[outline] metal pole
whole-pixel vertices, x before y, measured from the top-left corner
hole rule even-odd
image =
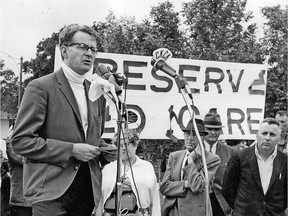
[[[20,62],[20,67],[19,82],[19,88],[18,103],[18,107],[19,109],[20,105],[22,97],[22,76],[23,62],[23,58],[21,55]]]
[[[209,216],[209,198],[210,200],[209,193],[209,185],[208,171],[205,153],[204,149],[205,149],[199,132],[197,126],[194,115],[194,112],[189,104],[189,103],[184,90],[182,89],[180,89],[181,93],[186,104],[191,118],[192,119],[193,127],[195,130],[196,135],[199,142],[201,152],[203,167],[204,174],[205,192],[205,216]]]

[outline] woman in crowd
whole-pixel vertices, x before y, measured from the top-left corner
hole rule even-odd
[[[138,146],[140,140],[138,134],[134,131],[130,129],[126,129],[123,134],[124,138],[120,139],[120,143],[122,147],[121,166],[121,187],[124,191],[132,189],[136,199],[137,207],[136,212],[132,213],[125,209],[121,209],[121,215],[150,216],[157,216],[161,215],[160,202],[159,192],[157,184],[157,181],[153,166],[150,162],[140,159],[136,154],[136,150]],[[116,179],[117,169],[117,160],[103,167],[102,174],[102,211],[103,215],[115,215],[115,213],[108,213],[106,208],[109,203],[107,202],[111,202],[110,198],[115,190]],[[117,145],[117,138],[115,142]],[[112,205],[114,201],[113,199]]]

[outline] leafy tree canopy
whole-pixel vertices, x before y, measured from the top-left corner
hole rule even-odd
[[[2,78],[0,82],[1,90],[0,89],[1,97],[1,110],[7,113],[9,119],[13,119],[16,118],[17,113],[18,109],[18,102],[19,82],[18,77],[16,77],[13,71],[9,70],[0,70],[0,75]]]
[[[287,89],[287,78],[288,74],[287,67],[287,55],[288,51],[287,44],[287,38],[288,22],[287,18],[288,14],[288,6],[283,11],[279,5],[272,7],[266,7],[262,8],[262,12],[267,20],[265,24],[264,32],[264,36],[261,40],[263,46],[265,50],[269,66],[268,73],[266,100],[265,108],[266,112],[266,116],[270,116],[274,117],[278,110],[287,110],[287,100],[288,96]]]

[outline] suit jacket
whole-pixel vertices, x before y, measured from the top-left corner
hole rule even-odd
[[[212,187],[215,195],[222,209],[225,214],[229,213],[231,210],[230,206],[228,204],[224,198],[222,194],[222,184],[225,171],[227,164],[229,159],[233,153],[234,150],[229,146],[219,141],[218,142],[216,148],[216,154],[220,157],[221,161],[220,165],[217,170],[215,176],[215,178],[213,182],[213,186]]]
[[[104,126],[105,108],[106,100],[102,97],[94,102],[87,99],[88,117],[88,121],[87,138],[85,135],[77,102],[69,83],[61,68],[58,71],[30,82],[25,91],[16,121],[12,138],[12,147],[15,152],[25,157],[23,168],[24,170],[24,181],[23,185],[24,195],[29,204],[33,204],[41,201],[55,199],[61,196],[70,186],[81,164],[81,162],[71,157],[73,145],[75,143],[87,143],[94,146],[99,145]],[[101,174],[98,157],[96,157],[88,162],[90,169],[95,204],[97,208],[99,202],[101,193]],[[85,80],[86,93],[87,98],[90,83]]]
[[[287,155],[277,150],[277,156],[274,158],[272,176],[266,194],[264,194],[261,183],[257,159],[255,153],[255,147],[257,144],[253,146],[236,152],[229,160],[222,185],[223,189],[222,193],[233,210],[233,216],[260,216],[264,215],[275,216],[285,216],[284,210],[287,208]]]
[[[192,216],[203,216],[205,213],[205,183],[203,167],[202,160],[200,155],[200,160],[195,160],[194,163],[189,164],[183,168],[185,176],[189,183],[189,189],[184,189],[184,180],[181,180],[181,171],[183,160],[186,154],[186,150],[182,150],[171,153],[169,157],[166,171],[164,175],[162,184],[160,186],[160,192],[165,195],[165,199],[162,208],[162,216]],[[220,158],[216,155],[205,150],[206,161],[208,172],[208,178],[211,183],[215,175],[217,169],[220,163]],[[212,214],[211,204],[209,202],[209,215],[213,215]]]
[[[29,206],[25,200],[23,194],[23,157],[17,154],[12,150],[11,146],[11,142],[10,138],[7,138],[6,142],[7,148],[7,152],[9,167],[9,171],[11,175],[10,180],[10,196],[9,203],[12,205],[18,206],[22,206],[26,207]]]

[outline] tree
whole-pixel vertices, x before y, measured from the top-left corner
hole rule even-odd
[[[196,59],[234,62],[249,63],[262,63],[264,59],[260,44],[256,42],[256,24],[252,24],[248,25],[247,29],[244,29],[243,24],[247,23],[253,17],[251,12],[245,13],[246,0],[192,0],[192,1],[184,3],[182,13],[185,19],[185,22],[189,28],[190,41],[189,42],[191,53],[190,58]]]
[[[18,90],[19,85],[19,81],[12,70],[0,70],[0,75],[3,79],[2,78],[0,82],[1,88],[0,94],[1,92],[1,110],[7,113],[8,115],[8,119],[15,119],[17,114],[18,108],[18,96],[19,88]]]
[[[281,10],[280,5],[272,7],[265,7],[261,10],[263,14],[267,19],[267,23],[265,23],[264,36],[261,40],[265,49],[266,53],[268,57],[268,63],[270,67],[268,71],[267,82],[267,89],[265,109],[265,116],[274,116],[278,110],[287,110],[287,99],[288,95],[287,90],[287,78],[288,74],[287,69],[287,54],[288,50],[287,45],[287,39],[288,21],[287,17],[288,11],[288,6],[283,10]]]
[[[32,80],[43,76],[53,72],[55,70],[54,69],[55,48],[58,43],[59,32],[57,33],[53,33],[51,37],[44,39],[37,44],[37,49],[36,58],[29,61],[24,62],[23,65],[23,72],[26,73],[31,73],[34,75],[23,82],[26,87],[28,83]]]
[[[105,22],[94,22],[93,28],[95,29],[98,34],[97,44],[99,51],[104,52],[114,53],[129,54],[137,54],[137,50],[135,46],[135,32],[137,28],[137,25],[134,17],[129,17],[123,16],[118,20],[112,11],[110,13],[107,17]]]
[[[93,28],[99,33],[99,39],[97,43],[101,52],[141,55],[152,55],[153,51],[160,47],[168,47],[176,57],[184,57],[185,45],[185,39],[183,36],[183,32],[180,31],[178,27],[180,25],[179,14],[175,12],[172,4],[168,1],[161,3],[152,8],[150,14],[151,18],[143,20],[140,24],[136,23],[135,18],[123,16],[118,19],[111,10],[110,13],[107,17],[105,22],[95,22]]]

